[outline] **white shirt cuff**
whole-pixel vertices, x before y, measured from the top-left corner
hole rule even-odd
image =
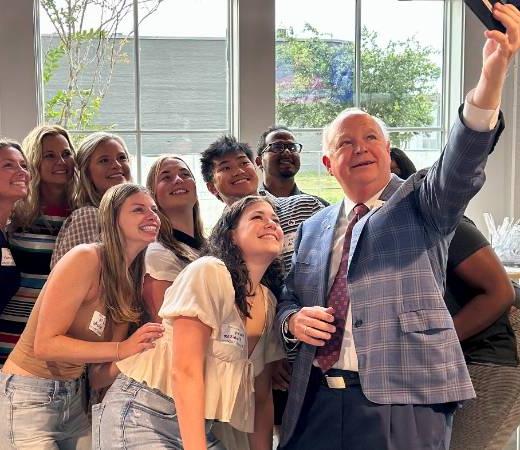
[[[471,89],[466,96],[462,113],[464,122],[467,127],[478,132],[487,132],[493,130],[497,124],[499,112],[499,108],[492,110],[481,109],[473,104],[473,94],[475,89]]]

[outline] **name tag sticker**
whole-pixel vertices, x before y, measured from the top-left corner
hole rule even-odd
[[[296,232],[291,232],[293,233],[289,233],[285,234],[284,238],[284,242],[282,252],[282,254],[291,253],[294,251],[294,246],[296,234]]]
[[[2,248],[1,259],[1,266],[6,267],[15,267],[16,265],[12,255],[10,249],[6,248]]]
[[[102,336],[106,323],[106,316],[97,311],[94,311],[89,327],[89,329],[97,335]]]
[[[239,347],[244,348],[246,341],[246,336],[244,332],[240,327],[232,325],[223,325],[220,332],[220,336],[219,340],[223,342],[231,344]]]

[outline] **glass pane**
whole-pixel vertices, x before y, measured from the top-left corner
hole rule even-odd
[[[326,200],[331,204],[335,203],[344,197],[343,191],[334,177],[330,176],[322,163],[321,139],[322,135],[321,130],[303,130],[293,130],[297,141],[303,144],[303,149],[300,157],[301,163],[300,169],[295,179],[299,189],[308,194],[317,195]]]
[[[52,123],[56,123],[72,130],[100,130],[114,128],[135,128],[135,123],[133,43],[131,37],[133,29],[133,0],[118,0],[114,2],[73,2],[69,0],[40,1],[40,27],[41,33],[45,121]]]
[[[196,0],[184,1],[180,7],[178,0],[167,0],[162,2],[156,11],[150,11],[146,3],[140,3],[139,9],[140,21],[140,63],[142,128],[147,129],[164,129],[181,130],[204,129],[228,129],[228,100],[227,25],[227,0]]]
[[[360,106],[369,112],[383,119],[389,127],[427,127],[441,124],[443,40],[443,14],[444,4],[442,0],[423,2],[406,2],[398,0],[362,0],[361,84]]]
[[[291,127],[315,128],[324,126],[340,111],[346,107],[352,106],[354,101],[354,36],[355,0],[325,0],[321,2],[318,9],[314,0],[276,0],[276,119],[278,123]]]
[[[144,135],[142,139],[142,183],[145,184],[148,173],[152,165],[158,156],[171,153],[181,156],[186,162],[191,169],[195,176],[202,216],[205,229],[209,231],[213,226],[221,215],[224,204],[215,198],[207,189],[201,175],[200,164],[200,152],[207,148],[220,135],[213,133],[190,134],[189,133],[173,135],[164,134]]]
[[[391,146],[397,147],[404,151],[414,164],[417,170],[429,167],[438,159],[442,149],[442,141],[440,132],[431,132],[427,133],[423,132],[397,133],[390,132]]]

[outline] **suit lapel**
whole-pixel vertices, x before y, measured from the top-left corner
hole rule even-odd
[[[327,288],[328,285],[329,273],[334,241],[334,236],[337,222],[340,216],[343,212],[343,206],[344,202],[341,201],[330,208],[330,210],[321,222],[321,232],[319,242],[319,244],[322,249],[320,266],[325,267],[321,275],[319,289],[319,294],[315,304],[322,306],[326,306]]]
[[[378,211],[382,206],[394,193],[402,183],[402,180],[393,173],[389,182],[379,197],[380,205],[375,207],[371,210],[363,217],[359,221],[354,227],[352,233],[351,244],[349,254],[349,272],[350,270],[350,264],[355,253],[358,243],[363,231],[364,227],[371,215]]]

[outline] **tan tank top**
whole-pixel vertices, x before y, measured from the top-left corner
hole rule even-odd
[[[50,361],[46,361],[36,358],[34,354],[34,345],[35,333],[39,317],[40,301],[45,291],[44,287],[32,311],[27,324],[19,340],[8,358],[22,369],[37,377],[58,380],[71,380],[80,377],[84,371],[85,364]],[[67,333],[68,337],[91,342],[103,342],[110,341],[113,333],[111,322],[106,315],[105,306],[96,295],[95,299],[81,305],[75,318]]]

